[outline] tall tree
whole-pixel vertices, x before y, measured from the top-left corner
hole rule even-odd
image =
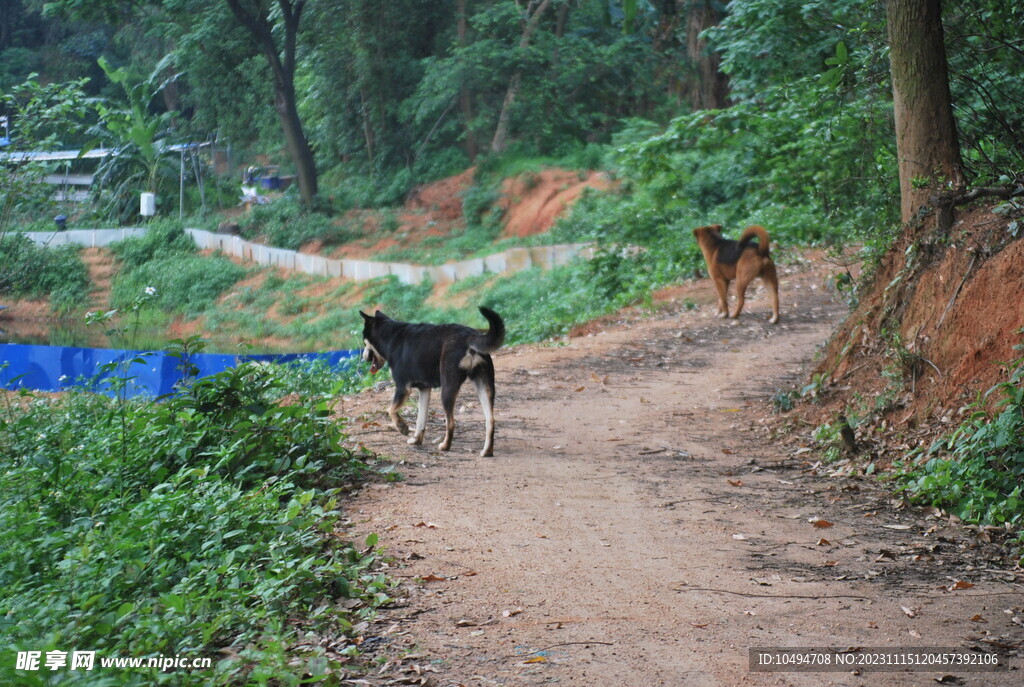
[[[491,143],[491,152],[499,153],[505,150],[510,129],[511,109],[520,89],[523,75],[521,69],[517,69],[513,74],[510,80],[499,115],[495,133]],[[527,7],[522,10],[522,32],[519,43],[519,49],[523,50],[529,46],[533,34],[541,17],[550,5],[550,0],[530,0]]]
[[[470,160],[475,160],[479,151],[476,135],[471,125],[474,116],[473,103],[473,95],[464,83],[459,90],[459,103],[463,121],[465,125],[465,147],[466,153]],[[456,14],[458,47],[464,50],[468,43],[468,17],[466,0],[457,0]]]
[[[886,4],[895,119],[902,220],[906,223],[936,191],[944,188],[961,190],[965,182],[955,121],[953,115],[941,15],[940,0],[887,0]]]
[[[271,70],[274,80],[274,106],[280,121],[288,150],[296,169],[299,192],[304,203],[310,204],[318,191],[318,180],[316,164],[298,112],[295,85],[297,35],[305,0],[276,0],[280,17],[281,44],[275,36],[275,21],[270,6],[270,0],[225,0],[238,22],[245,27],[259,46]]]
[[[690,87],[690,101],[693,110],[722,109],[728,106],[728,77],[720,71],[721,58],[717,52],[710,50],[706,40],[702,36],[704,30],[717,25],[722,17],[721,3],[711,0],[678,0],[688,4],[686,34],[686,49],[694,74],[693,82]]]

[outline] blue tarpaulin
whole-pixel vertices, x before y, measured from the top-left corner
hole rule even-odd
[[[0,344],[0,388],[14,389],[23,388],[45,391],[59,391],[75,387],[111,394],[110,377],[129,378],[128,391],[129,395],[148,394],[156,396],[171,393],[183,376],[182,360],[163,352],[10,344]],[[196,353],[188,355],[188,362],[198,368],[198,377],[210,376],[246,361],[285,363],[325,361],[332,366],[337,366],[359,354],[355,349],[320,353],[243,355]],[[101,373],[101,368],[111,363],[125,363],[112,372]],[[137,358],[143,358],[142,362],[128,363]]]

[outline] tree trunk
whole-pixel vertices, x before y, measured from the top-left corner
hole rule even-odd
[[[522,79],[522,70],[517,70],[512,76],[503,102],[494,136],[491,145],[491,152],[500,153],[506,149],[510,124],[511,108],[518,93]],[[540,18],[550,4],[550,0],[542,0],[531,14],[527,9],[527,18],[525,22],[522,36],[519,45],[520,50],[527,48],[533,33]]]
[[[955,122],[953,116],[941,17],[940,0],[887,0],[886,9],[888,28],[901,202],[901,218],[906,223],[939,190],[961,190],[965,183]]]
[[[243,7],[242,0],[225,0],[236,18],[252,35],[263,52],[274,77],[275,109],[278,114],[288,151],[296,170],[298,186],[302,202],[307,206],[311,204],[318,191],[318,176],[314,157],[303,129],[297,106],[294,84],[296,44],[301,14],[306,0],[277,0],[283,25],[283,47],[279,48],[275,39],[268,8],[261,2]]]
[[[722,109],[728,106],[728,77],[720,71],[720,55],[708,50],[706,41],[699,37],[704,30],[718,24],[722,15],[711,0],[689,0],[689,7],[687,13],[686,50],[694,72],[694,80],[690,87],[690,96],[691,106],[694,111],[709,109]]]
[[[466,86],[462,85],[460,89],[459,103],[465,130],[465,151],[471,161],[475,160],[479,152],[479,146],[472,125],[474,116],[472,94]],[[467,13],[466,0],[457,0],[457,28],[458,44],[461,49],[467,45]]]
[[[300,197],[305,205],[310,206],[318,192],[318,175],[313,154],[305,135],[297,109],[294,85],[290,79],[284,83],[279,82],[275,84],[275,109],[278,113],[289,154],[295,166]]]

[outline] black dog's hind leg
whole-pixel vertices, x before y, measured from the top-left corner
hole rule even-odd
[[[408,387],[396,383],[396,387],[394,396],[388,412],[392,422],[392,426],[403,435],[407,435],[409,432],[408,425],[400,415],[399,410],[409,396],[409,391]]]
[[[459,379],[458,383],[446,383],[443,381],[441,389],[441,399],[445,417],[445,434],[443,439],[438,445],[438,449],[442,451],[447,451],[450,449],[455,427],[454,409],[457,396],[463,380]]]
[[[473,379],[478,395],[480,405],[484,415],[485,423],[485,432],[484,445],[480,457],[493,457],[494,426],[493,407],[495,394],[494,371],[493,367],[489,365],[481,365]]]

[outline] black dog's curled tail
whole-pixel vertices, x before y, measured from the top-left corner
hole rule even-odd
[[[499,348],[503,345],[506,332],[504,321],[497,313],[490,309],[482,306],[478,309],[488,322],[490,326],[488,331],[477,335],[470,340],[470,347],[475,350],[482,353],[489,353]]]

